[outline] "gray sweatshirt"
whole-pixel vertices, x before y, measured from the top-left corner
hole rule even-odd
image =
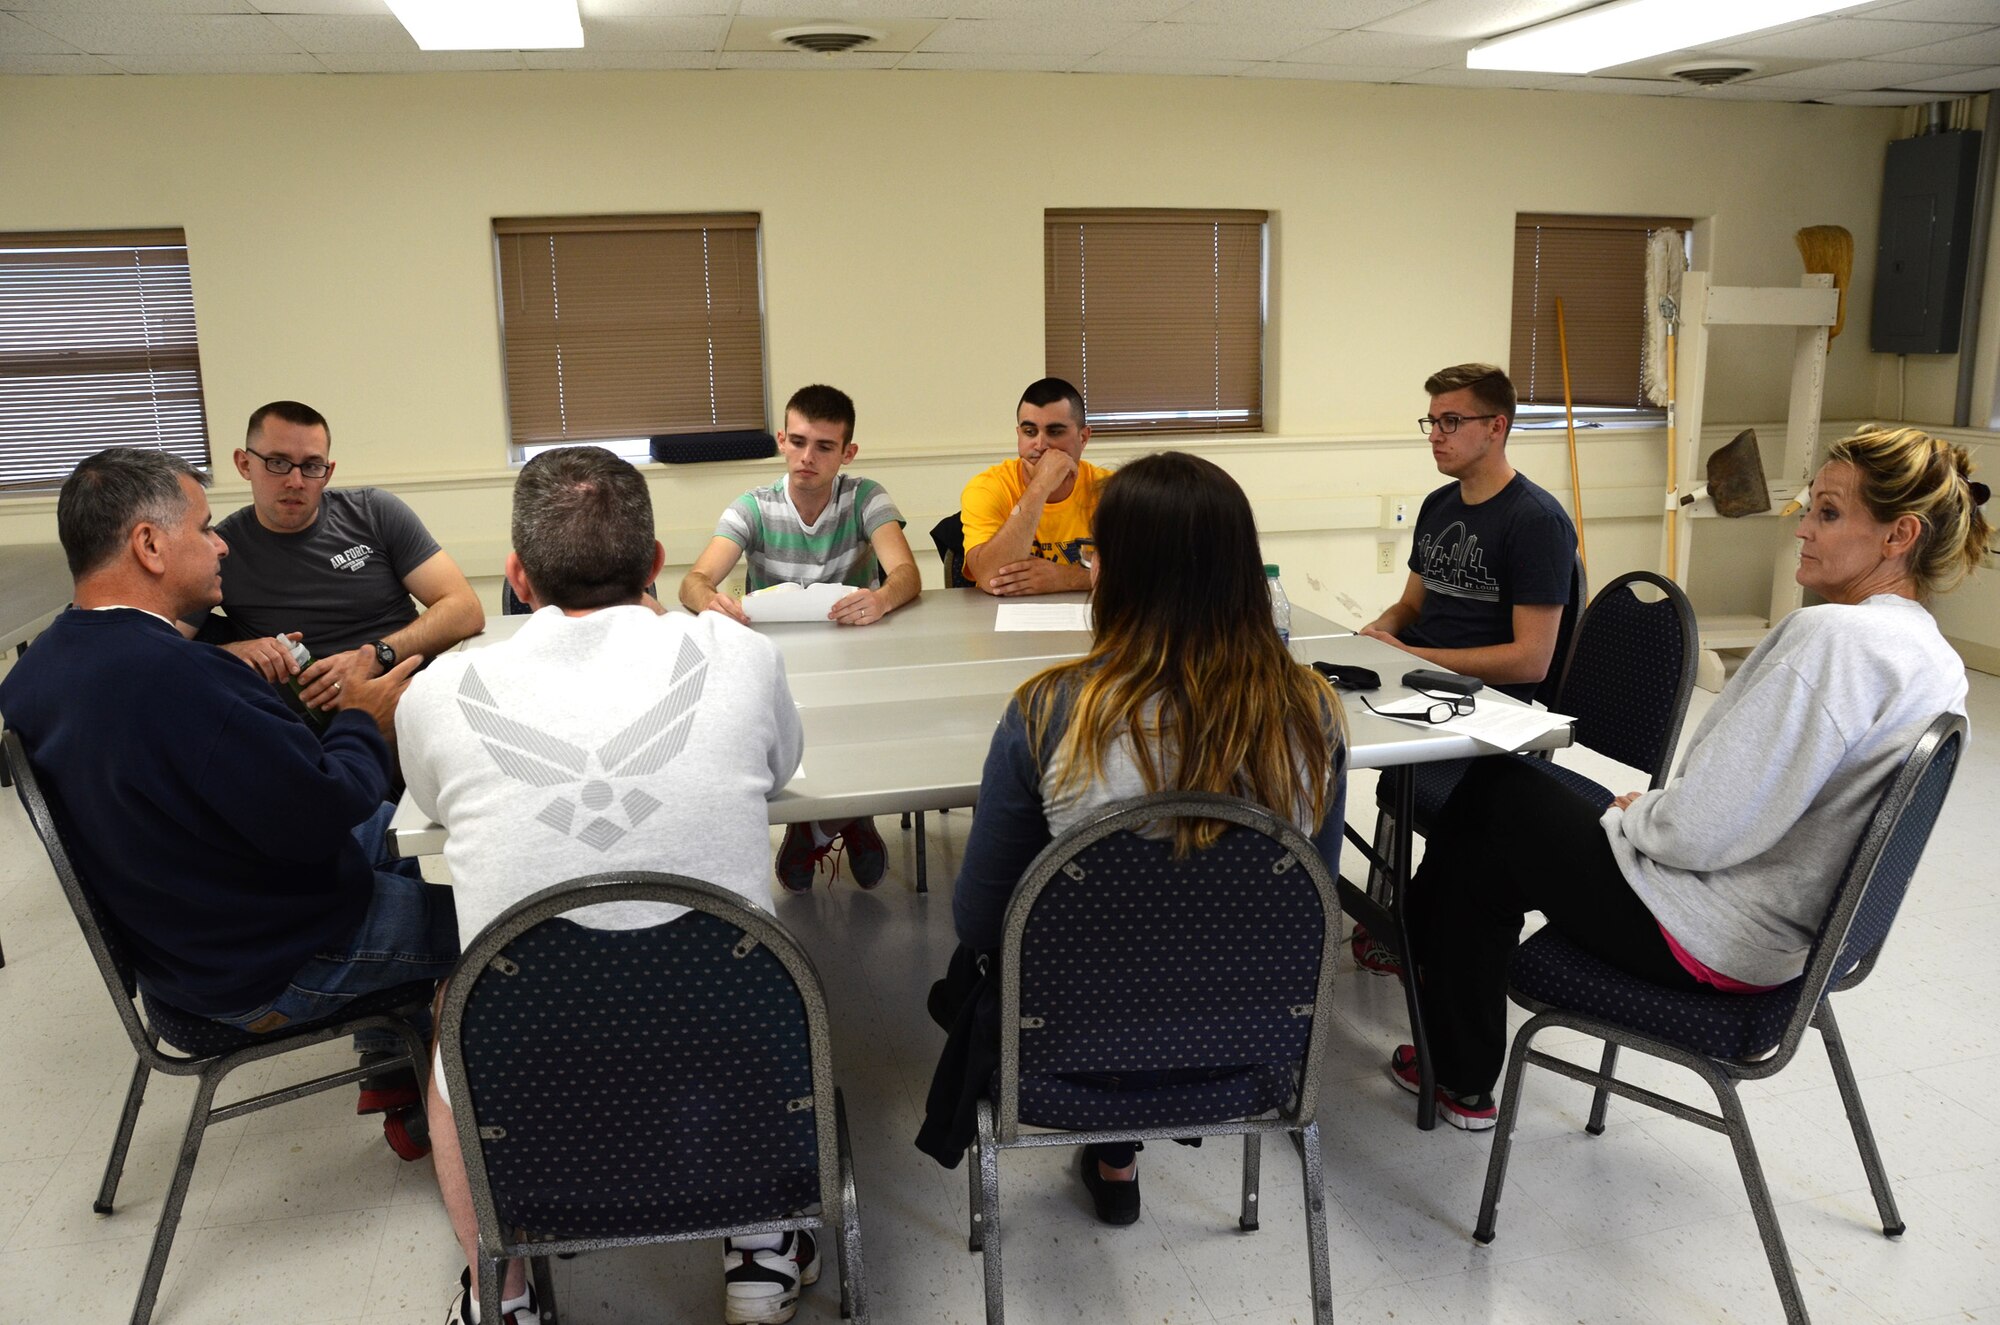
[[[1622,810],[1609,808],[1601,820],[1624,876],[1668,933],[1709,968],[1749,984],[1776,985],[1798,976],[1840,876],[1880,796],[1925,727],[1946,709],[1963,714],[1968,690],[1963,665],[1920,603],[1884,593],[1856,605],[1823,604],[1796,611],[1778,623],[1726,686],[1696,732],[1676,778]]]

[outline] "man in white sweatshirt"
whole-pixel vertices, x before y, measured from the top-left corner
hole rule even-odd
[[[769,641],[719,613],[657,615],[642,594],[664,561],[646,483],[631,465],[598,447],[568,447],[537,455],[516,480],[507,579],[535,614],[510,641],[440,658],[406,694],[396,721],[403,769],[413,800],[450,832],[445,857],[452,872],[461,940],[466,943],[509,906],[551,884],[597,872],[634,868],[683,874],[725,887],[769,909],[767,801],[798,768],[804,738],[779,654]],[[726,1251],[727,1321],[789,1320],[801,1284],[817,1274],[817,1252],[808,1233],[740,1240]],[[440,1187],[470,1266],[476,1251],[476,1219],[440,1076],[434,1071],[430,1104]],[[679,909],[630,902],[583,908],[566,918],[597,928],[637,928],[677,919]],[[518,1262],[508,1267],[499,1317],[507,1325],[532,1325],[540,1318]],[[453,1320],[478,1320],[469,1272]]]

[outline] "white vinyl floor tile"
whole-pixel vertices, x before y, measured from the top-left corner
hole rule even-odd
[[[1413,1126],[1413,1099],[1386,1080],[1381,1064],[1408,1031],[1398,982],[1354,971],[1343,957],[1319,1107],[1335,1318],[1384,1325],[1765,1322],[1783,1317],[1728,1144],[1716,1135],[1616,1099],[1605,1136],[1583,1134],[1589,1091],[1548,1073],[1531,1071],[1493,1245],[1471,1241],[1492,1138]],[[1879,972],[1835,1004],[1909,1232],[1885,1239],[1822,1051],[1811,1034],[1785,1072],[1743,1089],[1793,1263],[1815,1322],[2000,1322],[2000,896],[1993,888],[1991,810],[2000,793],[2000,679],[1972,676],[1973,746]],[[151,1082],[113,1216],[90,1210],[131,1067],[131,1054],[55,883],[13,797],[0,795],[0,1119],[0,1321],[117,1323],[128,1315],[193,1089],[184,1079]],[[217,1126],[206,1139],[155,1319],[163,1325],[438,1325],[455,1293],[460,1262],[428,1165],[396,1161],[345,1089]],[[982,1260],[966,1251],[967,1173],[943,1170],[911,1146],[942,1035],[924,1015],[923,997],[952,950],[950,887],[971,815],[927,815],[930,893],[916,895],[914,837],[883,817],[891,874],[870,894],[846,881],[775,902],[823,975],[834,1016],[836,1070],[852,1120],[872,1316],[885,1325],[974,1325],[984,1319]],[[1007,1314],[1022,1325],[1304,1325],[1311,1320],[1300,1168],[1288,1143],[1265,1140],[1259,1232],[1237,1229],[1241,1143],[1151,1144],[1140,1160],[1146,1213],[1130,1230],[1097,1226],[1066,1150],[1012,1150],[1001,1159]],[[582,1257],[554,1267],[566,1320],[585,1325],[720,1320],[720,1246],[685,1244]],[[346,1061],[344,1047],[250,1067],[223,1089],[235,1099]],[[1625,1057],[1634,1080],[1705,1105],[1705,1089],[1684,1071]],[[829,1245],[821,1284],[806,1294],[798,1319],[816,1325],[838,1321],[838,1283]],[[1595,1062],[1595,1042],[1552,1032],[1540,1045],[1568,1059]],[[1365,834],[1373,815],[1372,777],[1356,776],[1349,807]],[[1697,692],[1690,732],[1710,698]]]

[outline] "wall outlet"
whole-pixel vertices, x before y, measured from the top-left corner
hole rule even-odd
[[[1395,544],[1390,541],[1379,541],[1377,546],[1376,569],[1377,573],[1388,573],[1393,570],[1394,562]]]

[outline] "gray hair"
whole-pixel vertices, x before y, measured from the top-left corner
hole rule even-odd
[[[179,480],[186,477],[207,488],[210,476],[195,470],[181,458],[162,451],[127,447],[111,447],[81,462],[60,489],[57,510],[58,534],[73,578],[79,578],[106,565],[126,543],[132,529],[141,523],[173,524],[186,516],[189,499]]]
[[[643,593],[653,568],[655,538],[652,503],[645,480],[631,464],[599,446],[567,446],[539,454],[522,469],[515,485],[511,529],[514,550],[541,601],[569,610],[586,610],[633,602]]]

